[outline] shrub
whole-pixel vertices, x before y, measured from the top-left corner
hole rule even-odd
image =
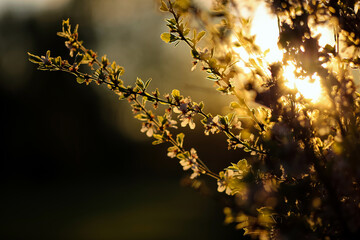
[[[165,21],[170,30],[162,34],[161,39],[167,43],[188,45],[193,59],[193,69],[199,65],[208,73],[208,78],[222,94],[234,96],[235,101],[230,103],[231,112],[214,116],[204,110],[205,101],[195,102],[189,97],[184,97],[177,88],[168,94],[161,94],[157,89],[152,92],[148,91],[150,80],[144,81],[138,78],[133,86],[125,86],[121,79],[124,69],[114,62],[110,63],[106,56],[98,57],[95,51],[87,48],[79,38],[77,25],[73,30],[68,19],[63,22],[59,36],[65,38],[65,45],[69,49],[71,60],[51,56],[49,51],[42,57],[29,53],[29,60],[38,65],[39,70],[68,72],[76,77],[77,83],[105,85],[121,99],[128,100],[137,119],[142,122],[141,132],[154,139],[153,144],[170,143],[167,155],[171,158],[177,158],[183,169],[191,171],[191,180],[206,175],[217,181],[218,191],[231,196],[235,203],[224,209],[226,223],[236,223],[236,228],[242,229],[253,238],[266,239],[360,239],[360,97],[353,78],[353,72],[359,67],[360,23],[359,1],[314,0],[310,1],[290,0],[246,1],[224,0],[201,1],[189,0],[168,0],[160,2],[160,10],[171,16]],[[188,149],[184,147],[184,133],[174,134],[172,130],[180,126],[192,129],[199,125],[204,128],[204,134],[225,134],[229,148],[244,152],[246,157],[235,163],[231,163],[218,173],[211,170],[199,157],[194,148]],[[259,13],[266,19],[260,28],[265,34],[254,30]],[[332,35],[335,40],[325,40],[326,31]],[[200,123],[193,120],[197,114],[203,118]]]

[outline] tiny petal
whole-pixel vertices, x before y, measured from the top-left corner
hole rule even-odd
[[[200,173],[195,171],[191,174],[190,178],[193,179],[194,179],[200,175]]]
[[[149,138],[150,137],[152,136],[154,132],[153,128],[149,128],[146,134]]]
[[[194,129],[195,128],[195,124],[193,120],[192,119],[189,121],[189,125],[190,129]]]
[[[175,158],[177,154],[175,153],[177,152],[171,151],[169,152],[168,152],[167,156],[171,158]]]
[[[222,192],[226,189],[226,185],[224,184],[222,180],[218,180],[217,184],[218,184],[217,192],[218,190],[218,192]]]
[[[178,114],[182,113],[178,107],[174,107],[173,110],[174,113],[178,113]]]
[[[184,118],[181,123],[182,128],[183,127],[186,127],[189,122],[189,119],[188,118]]]

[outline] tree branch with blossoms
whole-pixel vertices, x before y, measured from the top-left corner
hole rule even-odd
[[[360,20],[359,3],[354,1],[300,1],[276,0],[262,1],[271,14],[276,17],[278,30],[277,45],[282,57],[273,62],[266,59],[270,50],[262,50],[256,43],[256,37],[251,32],[251,19],[243,17],[239,5],[242,1],[230,1],[211,0],[212,6],[206,10],[199,7],[199,1],[187,0],[160,0],[160,10],[172,16],[165,20],[169,30],[160,36],[165,43],[184,44],[189,47],[193,60],[193,69],[200,63],[219,92],[233,96],[236,100],[231,102],[228,114],[215,116],[204,111],[204,103],[182,96],[176,88],[169,94],[161,95],[158,89],[152,92],[147,91],[151,80],[136,79],[135,86],[125,86],[121,78],[125,70],[114,62],[110,63],[106,56],[99,58],[93,50],[86,48],[78,38],[78,27],[71,29],[69,20],[63,21],[62,30],[58,35],[66,39],[65,44],[70,53],[71,62],[60,57],[52,57],[49,50],[43,57],[29,53],[29,60],[37,65],[39,70],[67,72],[75,76],[78,83],[105,85],[122,100],[128,100],[137,119],[142,122],[141,132],[155,139],[152,144],[171,143],[167,155],[171,158],[177,158],[183,170],[192,170],[191,178],[196,178],[201,174],[210,176],[217,181],[217,190],[233,197],[234,203],[232,208],[224,208],[227,223],[232,223],[255,239],[317,239],[358,239],[360,235],[360,168],[358,163],[360,136],[360,97],[351,71],[360,66],[360,30],[358,24]],[[218,174],[210,170],[199,157],[195,149],[186,150],[183,145],[185,135],[181,132],[174,137],[171,130],[180,127],[196,128],[195,116],[200,116],[205,135],[223,133],[226,137],[229,149],[241,149],[243,155],[237,163],[233,163]],[[316,29],[324,25],[334,26],[335,45],[320,46]],[[321,87],[321,102],[312,101],[294,82],[312,84],[317,81]],[[165,106],[165,114],[155,114],[160,104]],[[91,67],[89,73],[79,70],[82,65]],[[146,107],[149,102],[153,106],[154,112]],[[350,55],[341,50],[345,48]]]

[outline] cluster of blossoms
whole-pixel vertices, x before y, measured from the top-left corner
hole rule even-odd
[[[227,168],[223,171],[220,172],[220,178],[217,182],[219,192],[224,192],[229,195],[233,195],[239,193],[240,193],[244,194],[245,190],[245,184],[240,182],[242,182],[242,181],[251,170],[251,166],[248,163],[246,159],[241,159],[237,164],[233,164]]]
[[[186,127],[188,124],[191,130],[195,128],[195,124],[193,118],[196,114],[196,111],[191,111],[190,112],[189,107],[191,107],[191,99],[187,97],[180,100],[178,104],[180,104],[178,106],[174,106],[173,108],[173,112],[179,114],[178,117],[181,123],[182,128],[183,127]]]
[[[148,121],[150,122],[146,122],[142,123],[142,126],[140,131],[144,133],[145,132],[148,137],[152,137],[155,132],[156,134],[157,130],[157,125],[156,127],[155,123]]]
[[[184,154],[179,155],[178,157],[180,160],[180,164],[183,168],[184,171],[192,169],[192,173],[190,177],[192,179],[193,179],[201,175],[200,174],[200,173],[204,174],[205,172],[199,168],[201,167],[197,161],[199,159],[197,155],[196,150],[193,148],[191,148],[190,153],[187,152]]]
[[[177,121],[176,121],[172,119],[171,118],[170,114],[166,114],[163,116],[158,116],[158,123],[153,120],[154,116],[150,115],[149,119],[143,119],[146,121],[142,123],[142,126],[140,130],[140,131],[144,133],[149,137],[151,137],[156,133],[160,131],[160,132],[164,132],[168,135],[170,135],[168,128],[172,128],[177,129]]]
[[[219,125],[219,117],[217,116],[214,117],[210,116],[209,117],[203,120],[203,123],[205,128],[204,133],[205,135],[209,135],[209,133],[215,134],[216,133],[220,132],[221,128]]]

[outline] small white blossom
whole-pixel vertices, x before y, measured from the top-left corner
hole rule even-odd
[[[185,159],[182,159],[180,162],[180,163],[183,167],[183,170],[187,170],[191,169],[193,172],[190,177],[192,179],[193,179],[199,176],[202,172],[199,167],[199,165],[197,162],[198,156],[195,149],[192,148],[190,151],[190,156]]]
[[[183,171],[184,169],[185,171],[189,169],[190,169],[192,164],[191,159],[182,159],[180,162],[180,163],[183,167]]]
[[[219,117],[217,116],[213,117],[215,118],[209,117],[207,118],[205,123],[204,124],[205,129],[204,133],[205,135],[209,135],[209,133],[215,134],[215,133],[219,132],[218,121]]]
[[[140,131],[142,132],[146,132],[146,134],[148,137],[152,137],[155,132],[156,134],[156,128],[153,123],[147,122],[145,123],[144,124],[143,122],[142,127]]]
[[[193,172],[190,177],[192,179],[196,178],[196,177],[200,176],[200,169],[199,169],[197,164],[194,164],[191,169],[193,170]]]
[[[188,114],[184,115],[180,115],[181,126],[183,127],[187,127],[185,126],[189,125],[190,129],[194,129],[195,128],[195,124],[192,117],[193,117],[192,114]]]
[[[231,195],[233,192],[233,191],[229,185],[229,184],[231,180],[234,176],[234,171],[232,170],[226,170],[224,174],[224,172],[220,172],[220,178],[217,182],[218,186],[218,189],[216,189],[220,192],[224,192],[224,190],[227,195]]]
[[[177,152],[175,151],[169,151],[167,155],[167,156],[171,158],[175,158],[177,156]]]
[[[173,110],[174,112],[179,114],[178,118],[180,119],[182,128],[183,127],[186,127],[188,124],[190,128],[193,129],[195,128],[195,124],[193,120],[193,118],[195,114],[194,112],[188,109],[189,106],[191,102],[190,98],[185,98],[180,101],[180,105],[178,106],[173,107]]]

